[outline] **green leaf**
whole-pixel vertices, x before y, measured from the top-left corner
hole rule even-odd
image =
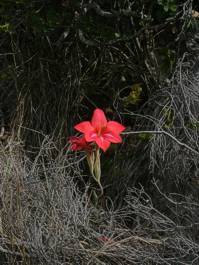
[[[7,24],[0,25],[0,32],[9,32],[10,30],[10,24],[9,23],[5,23]]]

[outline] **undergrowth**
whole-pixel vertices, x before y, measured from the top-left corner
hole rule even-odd
[[[127,195],[124,199],[125,203],[123,207],[118,208],[109,206],[97,208],[90,203],[87,192],[88,187],[85,183],[84,191],[79,189],[76,183],[76,178],[83,178],[81,167],[82,158],[71,156],[70,152],[61,151],[56,159],[51,156],[56,144],[47,136],[43,141],[38,156],[32,162],[23,152],[23,147],[20,143],[12,142],[6,147],[1,146],[0,159],[1,193],[1,250],[1,258],[5,264],[47,264],[187,264],[198,264],[199,254],[199,248],[196,231],[198,224],[193,222],[192,218],[197,221],[199,204],[194,198],[175,194],[166,196],[157,183],[153,181],[154,193],[153,199],[145,192],[143,187],[137,188],[130,188]],[[157,197],[162,206],[161,210],[156,207],[154,201]]]

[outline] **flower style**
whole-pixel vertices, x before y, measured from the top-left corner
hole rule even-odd
[[[71,150],[74,151],[81,151],[79,150],[91,151],[92,147],[91,147],[90,143],[87,142],[84,136],[78,137],[72,136],[69,138],[69,142],[71,143]]]
[[[111,143],[120,143],[122,142],[122,138],[120,137],[120,133],[125,130],[125,127],[121,124],[115,121],[107,121],[106,117],[102,109],[95,109],[91,121],[85,121],[78,124],[74,127],[76,130],[83,133],[86,141],[89,142],[96,142],[97,145],[105,152],[109,147]]]

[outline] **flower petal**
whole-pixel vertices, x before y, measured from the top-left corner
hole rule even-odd
[[[79,138],[79,137],[74,136],[70,136],[68,139],[69,142],[73,142],[80,139]]]
[[[104,110],[99,109],[95,109],[95,110],[92,117],[91,124],[95,129],[99,129],[103,128],[107,126],[107,120],[105,115],[103,111]]]
[[[102,137],[106,140],[113,143],[121,143],[122,141],[122,139],[119,134],[115,133],[111,131],[106,130],[106,131],[103,132]]]
[[[110,146],[110,142],[106,140],[101,136],[97,138],[96,141],[97,145],[105,152],[109,147]]]
[[[109,121],[107,124],[107,130],[115,132],[117,134],[119,134],[127,128],[125,127],[121,124],[115,121]]]
[[[85,140],[84,135],[83,137],[81,136],[82,137],[71,136],[69,139],[70,144],[71,142],[71,147],[70,147],[72,151],[78,151],[83,150],[88,151],[92,149],[90,148],[92,148],[88,142],[86,142],[86,138]]]
[[[93,131],[93,128],[90,122],[89,121],[86,121],[82,122],[74,126],[74,127],[76,130],[81,132],[85,134],[91,131]]]
[[[86,133],[85,136],[86,141],[89,142],[96,141],[96,140],[98,137],[97,133],[93,130],[91,131]]]
[[[71,136],[69,139],[70,144],[71,142],[71,146],[70,147],[72,151],[77,151],[82,150],[82,146],[81,142],[82,142],[81,138],[75,137],[76,136]]]

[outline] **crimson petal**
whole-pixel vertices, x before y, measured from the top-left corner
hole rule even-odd
[[[103,128],[107,126],[107,120],[105,115],[103,111],[104,110],[99,109],[95,109],[95,110],[92,117],[91,124],[95,129],[99,129]]]
[[[108,131],[112,131],[116,133],[117,134],[119,134],[126,129],[123,125],[115,121],[109,121],[107,124],[107,129]]]
[[[91,131],[93,131],[93,128],[90,122],[89,121],[86,121],[82,122],[78,124],[75,126],[74,127],[76,130],[85,134]]]
[[[110,142],[115,143],[121,143],[122,141],[122,139],[119,134],[115,133],[111,131],[106,130],[102,135],[104,139]]]
[[[110,142],[105,139],[101,136],[102,137],[98,137],[96,140],[97,145],[105,152],[109,147],[110,146]]]
[[[93,130],[94,131],[90,131],[85,134],[86,141],[89,142],[96,141],[97,137],[98,137],[97,133]]]

